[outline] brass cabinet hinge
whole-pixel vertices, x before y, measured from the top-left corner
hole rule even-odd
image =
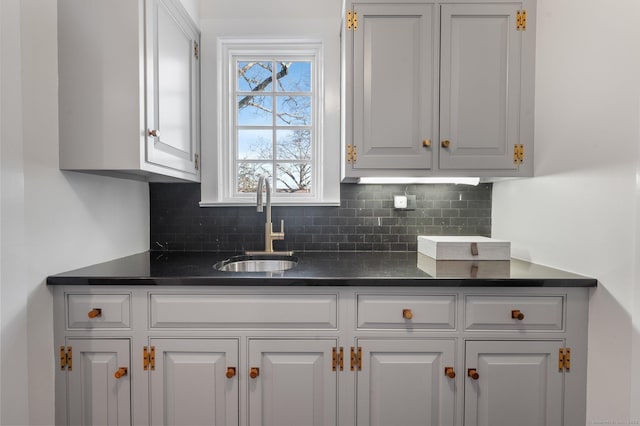
[[[356,367],[358,371],[362,371],[362,348],[360,347],[354,348],[356,347],[351,347],[351,360],[350,367],[351,371],[355,371]]]
[[[347,144],[346,149],[347,150],[346,155],[346,159],[348,164],[354,164],[357,160],[357,149],[355,145]]]
[[[338,367],[340,372],[344,370],[344,351],[343,347],[338,348],[334,347],[332,349],[332,371],[338,371]]]
[[[522,144],[514,144],[514,155],[513,160],[514,158],[514,164],[522,164],[524,160],[524,145]]]
[[[527,11],[526,10],[522,10],[517,12],[516,17],[516,28],[517,30],[522,31],[526,30]]]
[[[570,370],[571,366],[571,348],[560,348],[559,351],[558,363],[558,367],[560,371],[566,370]]]
[[[195,154],[194,157],[194,164],[195,170],[199,170],[199,154]]]
[[[145,371],[150,370],[155,370],[155,346],[149,346],[151,347],[144,346],[143,351],[143,368]]]
[[[72,351],[72,346],[64,347],[66,346],[60,346],[59,353],[60,365],[60,369],[63,370],[72,371],[73,362]]]
[[[358,27],[358,16],[356,11],[347,11],[346,14],[346,24],[347,30],[351,30],[356,31]]]
[[[194,55],[196,59],[199,59],[199,45],[197,41],[194,41]]]

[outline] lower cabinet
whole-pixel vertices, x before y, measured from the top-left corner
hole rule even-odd
[[[465,425],[472,426],[516,425],[523,426],[556,426],[563,425],[563,400],[564,364],[559,368],[559,351],[564,350],[562,342],[554,341],[466,341],[465,415]]]
[[[427,425],[442,426],[572,426],[586,423],[586,368],[588,288],[417,288],[319,287],[295,289],[288,287],[131,287],[127,288],[102,286],[55,286],[54,295],[55,354],[61,362],[56,375],[56,423],[62,425],[136,425],[349,426]]]
[[[282,340],[260,339],[250,339],[248,345],[249,374],[248,393],[248,424],[252,426],[260,426],[277,425],[282,426],[319,425],[337,425],[337,390],[338,374],[333,362],[333,351],[337,344],[337,339],[321,339],[317,340],[301,339]]]
[[[389,339],[380,340],[358,339],[358,344],[361,360],[357,375],[357,411],[356,415],[357,425],[417,425],[424,426],[455,425],[455,340],[405,339],[401,340]]]
[[[68,423],[75,425],[131,425],[131,384],[129,372],[130,366],[130,339],[99,339],[67,338],[65,346],[60,347],[60,368],[65,371],[67,380],[67,403]]]
[[[150,423],[154,425],[213,425],[218,426],[238,424],[238,381],[237,377],[238,355],[238,339],[177,339],[151,338],[146,353],[151,353],[153,358],[148,360],[149,381]]]

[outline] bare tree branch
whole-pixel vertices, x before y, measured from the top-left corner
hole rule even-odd
[[[254,92],[259,92],[263,91],[267,86],[273,82],[273,76],[271,75],[251,89]],[[278,81],[282,78],[288,75],[289,70],[291,63],[280,63],[282,68],[276,75],[276,80]],[[238,102],[238,108],[241,109],[246,107],[255,95],[247,95]]]

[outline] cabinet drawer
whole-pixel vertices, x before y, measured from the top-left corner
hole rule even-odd
[[[303,329],[337,329],[337,294],[323,295],[223,295],[197,294],[182,295],[150,294],[150,328],[248,328]]]
[[[470,295],[465,298],[465,329],[470,330],[539,330],[543,331],[554,330],[563,330],[564,296],[476,296]]]
[[[357,327],[361,329],[391,328],[404,329],[455,329],[456,295],[404,295],[400,296],[386,295],[357,295]]]
[[[130,294],[67,294],[67,329],[121,328],[130,328]]]

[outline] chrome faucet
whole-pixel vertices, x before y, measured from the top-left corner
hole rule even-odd
[[[293,252],[274,252],[273,247],[273,240],[284,240],[285,233],[284,232],[284,220],[281,220],[281,227],[280,232],[274,232],[273,228],[271,210],[271,188],[269,180],[266,176],[261,175],[258,180],[257,193],[257,212],[263,212],[263,200],[262,196],[263,188],[265,188],[266,196],[266,210],[265,233],[265,248],[264,252],[247,252],[247,254],[266,254],[289,255]]]

